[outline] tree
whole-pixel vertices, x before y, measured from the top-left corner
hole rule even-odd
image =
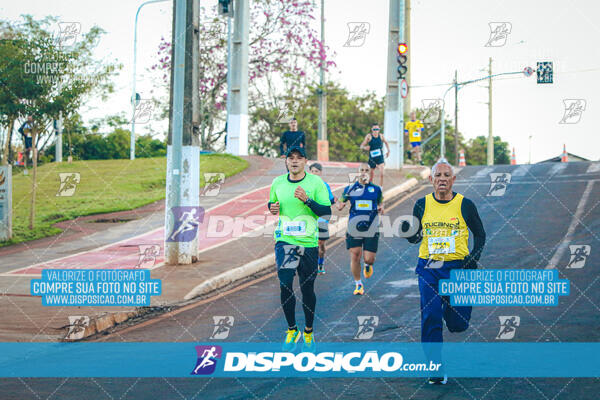
[[[358,96],[353,96],[345,89],[341,88],[338,84],[330,82],[325,88],[328,98],[328,137],[330,144],[329,151],[330,159],[335,160],[366,161],[369,156],[358,147],[374,123],[382,124],[384,108],[382,99],[378,98],[374,93]],[[251,137],[251,149],[253,153],[266,156],[278,155],[281,132],[288,129],[286,121],[280,121],[281,113],[276,109],[261,107],[257,107],[251,115],[251,119],[253,130]],[[298,109],[295,115],[299,124],[299,129],[305,131],[306,135],[308,156],[316,155],[317,148],[318,116],[318,86],[311,86],[309,90],[309,94],[297,99]]]
[[[73,43],[66,44],[63,35],[52,30],[58,26],[58,18],[49,17],[39,20],[25,14],[22,22],[12,22],[0,21],[0,33],[4,32],[11,40],[0,41],[0,58],[3,69],[0,75],[0,84],[3,88],[0,97],[0,121],[5,127],[18,118],[24,118],[28,115],[34,115],[37,122],[37,149],[41,150],[48,145],[52,132],[52,120],[58,117],[60,111],[65,119],[77,111],[89,96],[104,98],[113,91],[112,77],[122,65],[96,60],[93,56],[93,51],[104,31],[95,25],[87,32],[77,36]],[[5,146],[5,153],[10,144],[10,140]],[[8,159],[8,154],[4,154],[4,159]]]
[[[310,26],[314,9],[311,1],[256,0],[250,6],[249,71],[249,113],[251,114],[256,107],[281,110],[287,103],[303,93],[297,89],[307,87],[311,79],[308,71],[316,71],[322,63],[326,69],[335,65],[328,55],[328,50],[320,41],[317,34]],[[223,136],[225,132],[225,117],[227,94],[227,75],[226,62],[227,58],[226,29],[223,18],[216,15],[216,8],[209,10],[202,9],[202,14],[215,16],[199,25],[199,39],[202,47],[199,56],[201,66],[199,79],[200,103],[200,142],[202,148],[211,149],[223,148]],[[158,53],[159,60],[151,69],[161,72],[165,94],[170,81],[171,43],[163,38],[159,46]]]
[[[479,136],[469,140],[465,149],[465,154],[467,165],[487,165],[487,136]],[[494,136],[494,164],[510,164],[510,155],[509,144],[501,140],[500,136]]]

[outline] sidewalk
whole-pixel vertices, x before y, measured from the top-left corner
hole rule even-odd
[[[263,271],[272,265],[268,258],[273,254],[273,231],[275,218],[269,214],[266,208],[269,186],[274,177],[285,172],[283,161],[248,156],[251,166],[245,171],[226,180],[216,197],[201,197],[201,206],[205,208],[205,217],[200,229],[199,261],[191,265],[179,266],[163,266],[164,214],[164,202],[158,202],[140,209],[111,216],[88,217],[89,220],[139,218],[135,220],[90,233],[66,234],[33,243],[12,246],[0,250],[0,256],[3,261],[0,267],[0,303],[5,310],[0,317],[0,341],[55,341],[64,339],[69,330],[69,316],[87,316],[90,321],[82,335],[87,336],[106,330],[115,325],[148,312],[148,308],[120,307],[47,307],[41,305],[41,298],[30,296],[30,279],[38,277],[42,268],[152,268],[152,278],[162,280],[162,295],[152,297],[152,306],[167,309],[188,302],[197,295],[206,295],[209,290],[201,284],[214,282],[216,277],[228,276],[219,287],[250,278],[256,271]],[[356,171],[352,163],[326,163],[323,176],[337,197],[348,183],[348,175]],[[408,173],[417,178],[423,167],[412,167],[399,171],[385,171],[384,192],[403,183]],[[241,267],[262,258],[262,265],[255,264],[253,268]],[[147,249],[159,249],[156,255]],[[85,224],[78,220],[76,226]],[[390,203],[392,197],[384,199]]]

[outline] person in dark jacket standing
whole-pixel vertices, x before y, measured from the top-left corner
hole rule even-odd
[[[298,131],[298,123],[295,117],[289,122],[290,130],[284,132],[281,137],[280,142],[280,158],[285,159],[286,157],[287,151],[293,147],[297,146],[302,148],[306,151],[305,133],[302,131]]]
[[[31,158],[31,154],[30,152],[32,148],[32,137],[34,124],[33,115],[28,115],[26,120],[17,131],[22,135],[25,143],[25,157]]]

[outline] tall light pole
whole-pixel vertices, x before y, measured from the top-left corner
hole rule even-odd
[[[320,69],[320,79],[319,102],[319,113],[318,136],[318,140],[317,159],[320,161],[328,161],[328,149],[327,126],[327,100],[325,90],[325,71],[324,60],[321,58]],[[325,45],[324,1],[324,0],[321,0],[321,45],[324,52]],[[322,55],[324,55],[323,51]]]
[[[135,125],[136,103],[137,99],[136,92],[136,76],[137,54],[137,27],[139,14],[142,8],[143,7],[148,4],[169,1],[171,0],[150,0],[143,3],[138,7],[135,18],[134,29],[134,46],[132,82],[132,99],[131,97],[132,107],[131,132],[130,139],[130,160],[135,160]]]
[[[489,61],[489,68],[488,73],[489,77],[488,90],[488,131],[487,154],[487,165],[494,165],[494,147],[492,131],[492,69],[492,59],[490,56]]]

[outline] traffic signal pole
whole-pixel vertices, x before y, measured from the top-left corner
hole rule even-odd
[[[390,146],[390,156],[386,162],[390,169],[400,169],[403,164],[404,149],[403,142],[404,119],[403,108],[403,99],[400,94],[400,89],[401,77],[399,76],[398,57],[398,53],[399,44],[404,42],[404,18],[405,4],[404,0],[390,0],[389,5],[389,28],[387,82],[384,121],[384,134]]]
[[[329,154],[328,148],[327,125],[327,99],[325,89],[325,69],[324,60],[321,60],[320,71],[319,107],[319,121],[318,132],[317,155],[317,159],[320,161],[329,161],[328,153]],[[324,15],[324,0],[321,0],[321,43],[324,49],[325,43],[325,35],[324,28],[325,30]]]

